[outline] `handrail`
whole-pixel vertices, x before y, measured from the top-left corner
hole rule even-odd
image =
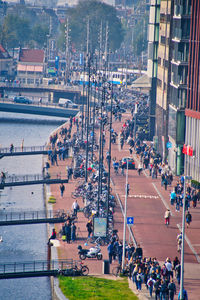
[[[8,273],[17,273],[22,272],[20,273],[32,272],[51,271],[55,270],[55,271],[59,269],[62,270],[69,268],[72,268],[78,263],[72,259],[68,259],[66,260],[50,260],[52,261],[46,260],[38,260],[21,262],[5,263],[0,263],[0,275]]]
[[[23,211],[8,211],[6,210],[0,211],[0,222],[5,221],[14,221],[21,220],[19,221],[25,220],[29,220],[48,219],[54,219],[65,218],[68,212],[64,213],[66,212],[62,209],[63,210],[51,210],[47,212],[46,210],[34,211],[29,210]]]

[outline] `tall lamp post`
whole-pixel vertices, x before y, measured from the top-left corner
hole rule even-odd
[[[87,58],[88,62],[87,61],[88,67],[88,85],[87,102],[87,115],[86,132],[86,155],[85,172],[85,182],[89,181],[88,180],[88,163],[89,147],[89,119],[90,103],[90,72],[90,62],[91,64],[90,57],[90,53],[89,53]]]
[[[183,204],[182,221],[182,241],[181,258],[181,273],[180,290],[180,300],[183,300],[183,295],[184,279],[184,247],[185,231],[185,208],[186,210],[185,203],[186,187],[186,180],[190,180],[193,178],[190,176],[184,176],[184,200]]]
[[[124,214],[124,220],[123,237],[123,246],[122,263],[122,270],[124,270],[125,262],[125,247],[126,235],[126,231],[127,215],[127,206],[128,190],[128,158],[126,161],[127,165],[126,178],[125,195],[125,199]]]
[[[108,169],[108,191],[107,208],[107,217],[108,219],[109,209],[110,193],[110,179],[111,173],[110,175],[111,167],[111,147],[112,131],[112,115],[113,111],[112,113],[113,97],[113,84],[112,82],[111,91],[111,107],[110,116],[109,137],[109,148],[108,153],[109,151]],[[107,227],[108,225],[108,220],[107,222]]]

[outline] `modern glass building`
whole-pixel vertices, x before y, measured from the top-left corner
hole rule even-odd
[[[156,128],[155,133],[157,137],[158,143],[158,150],[162,157],[164,161],[166,161],[168,153],[166,146],[168,141],[168,115],[170,95],[170,85],[171,71],[170,64],[172,57],[172,46],[171,44],[173,13],[174,4],[173,6],[173,0],[161,0],[160,5],[160,18],[159,35],[158,58],[157,84],[156,109]]]
[[[171,68],[170,91],[169,108],[168,115],[169,113],[168,132],[169,142],[170,147],[168,149],[168,161],[171,168],[175,174],[179,175],[183,173],[184,167],[184,156],[182,152],[185,136],[185,111],[187,95],[188,66],[189,46],[190,30],[190,26],[191,0],[181,1],[175,0],[173,4],[174,6],[173,12],[174,10],[172,25],[172,39],[171,43],[172,51]]]
[[[186,119],[186,125],[185,144],[191,149],[192,155],[185,155],[185,174],[191,176],[196,181],[200,182],[200,5],[199,0],[191,0],[191,24],[190,29],[189,50],[188,79],[187,100],[185,113]]]
[[[155,126],[156,98],[157,79],[158,59],[158,53],[159,33],[160,11],[160,0],[151,0],[150,5],[149,23],[148,30],[148,63],[147,74],[150,79],[151,83],[150,96],[150,114],[149,119],[150,139],[152,140],[155,135]]]

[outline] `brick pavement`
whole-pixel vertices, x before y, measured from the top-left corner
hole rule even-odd
[[[128,181],[130,185],[130,192],[127,203],[127,216],[134,216],[134,223],[133,230],[135,238],[143,246],[144,255],[150,257],[155,257],[162,262],[169,256],[173,260],[175,256],[179,256],[176,249],[176,237],[179,231],[177,224],[181,224],[182,213],[176,213],[174,207],[170,207],[169,198],[169,194],[172,187],[169,187],[167,192],[162,188],[160,182],[160,178],[156,179],[149,178],[147,170],[139,176],[136,170],[129,170],[128,175]],[[187,241],[185,244],[185,287],[188,291],[190,300],[196,300],[200,299],[200,265],[197,260],[200,254],[199,232],[200,226],[200,208],[198,203],[197,209],[190,209],[193,216],[193,220],[191,224],[191,228],[186,229],[186,235]],[[87,221],[82,213],[79,213],[77,226],[78,230],[78,240],[71,244],[61,241],[58,251],[59,258],[69,258],[78,259],[77,250],[77,246],[84,243],[86,239],[87,233],[85,225]],[[70,210],[74,199],[71,198],[71,193],[74,189],[76,182],[74,179],[65,185],[64,197],[61,199],[59,185],[51,185],[51,193],[56,197],[57,201],[53,208],[60,209]],[[112,167],[111,173],[113,193],[117,193],[123,205],[125,200],[125,176],[119,175],[115,175]],[[117,144],[112,145],[112,156],[118,159],[129,156],[128,145],[125,144],[123,150],[120,150],[119,145],[117,140]],[[120,239],[122,239],[123,233],[123,220],[121,210],[118,205],[115,211],[115,227],[118,231]],[[91,274],[102,274],[102,261],[88,260],[85,261],[89,267]],[[55,166],[51,167],[51,172],[55,173],[56,171],[65,172],[66,164],[70,164],[70,158],[65,161],[58,161],[59,167]],[[172,212],[171,224],[168,229],[164,224],[164,213],[168,205]],[[113,128],[119,133],[122,123],[113,121]],[[108,259],[106,247],[102,247],[103,259]],[[130,116],[124,114],[122,122]],[[60,230],[61,224],[56,226],[57,233]],[[84,207],[82,201],[78,200],[80,207]],[[108,144],[105,145],[105,152],[108,148]],[[137,164],[137,158],[134,153],[134,157]],[[192,250],[196,251],[196,257],[194,254]],[[142,295],[147,293],[143,290]],[[127,240],[129,239],[127,230]]]

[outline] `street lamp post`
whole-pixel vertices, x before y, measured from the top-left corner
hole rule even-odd
[[[111,107],[110,116],[109,137],[109,152],[108,169],[108,190],[107,207],[107,217],[108,219],[109,209],[110,192],[110,177],[111,173],[110,175],[111,167],[111,146],[112,130],[112,112],[113,96],[113,85],[112,83],[111,90]],[[108,225],[108,220],[107,222],[107,227]],[[108,230],[108,227],[107,228]]]
[[[127,165],[126,178],[125,195],[125,199],[124,214],[124,220],[123,237],[123,247],[122,264],[122,270],[124,270],[125,262],[125,248],[126,234],[126,230],[127,214],[127,206],[128,190],[128,158],[126,161]]]
[[[184,199],[183,204],[182,221],[182,241],[181,258],[181,273],[180,290],[180,300],[183,300],[183,294],[184,278],[184,247],[185,231],[185,203],[186,187],[186,180],[190,180],[193,178],[190,176],[184,176]]]
[[[87,64],[88,62],[88,87],[87,91],[88,89],[87,100],[87,117],[86,140],[86,155],[85,172],[85,182],[87,182],[88,178],[88,164],[89,148],[89,119],[90,103],[90,62],[91,64],[90,59],[90,55],[89,53],[87,58],[88,60]]]

